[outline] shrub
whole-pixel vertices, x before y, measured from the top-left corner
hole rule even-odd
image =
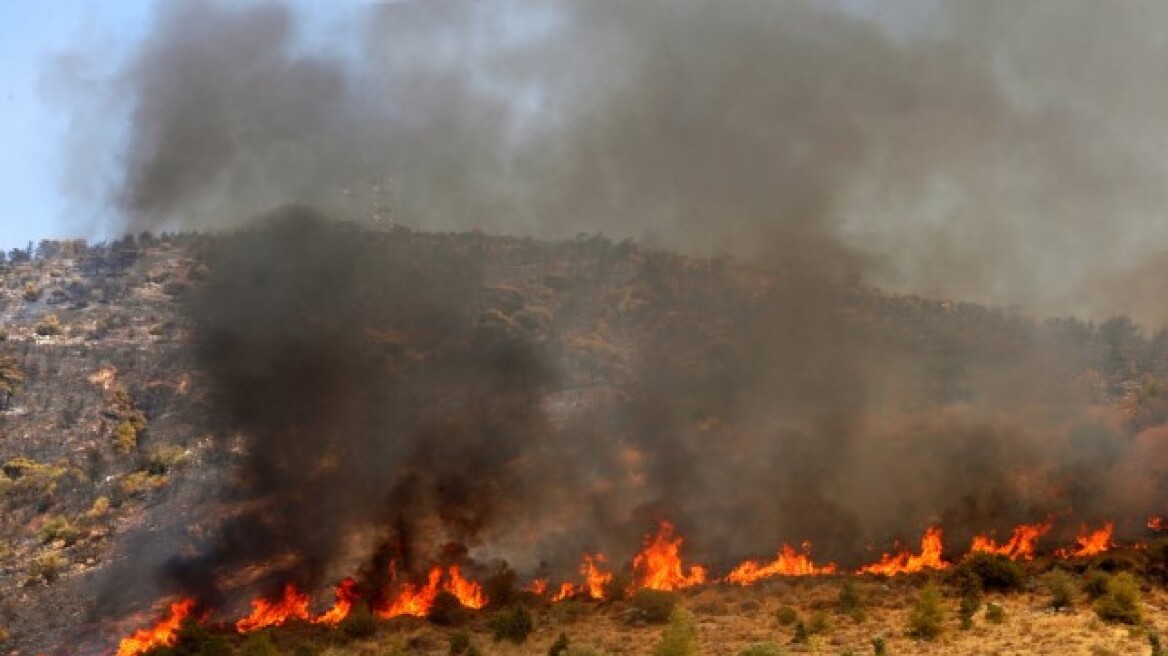
[[[825,613],[821,611],[813,614],[806,622],[802,621],[798,621],[795,626],[793,642],[800,643],[808,643],[811,637],[826,633],[830,628],[830,623]]]
[[[837,607],[839,612],[850,616],[857,621],[862,621],[865,616],[865,602],[856,585],[853,579],[847,577],[841,585],[837,603]]]
[[[887,647],[885,638],[879,636],[872,639],[871,643],[874,651],[874,656],[888,656]]]
[[[1000,624],[1005,621],[1006,615],[1004,607],[999,604],[992,602],[986,605],[985,620],[994,624]]]
[[[69,564],[69,561],[56,551],[48,551],[37,556],[30,562],[29,569],[29,577],[32,579],[43,579],[45,583],[51,584],[57,580],[61,574]]]
[[[377,631],[377,619],[366,604],[360,603],[354,606],[351,611],[339,625],[339,629],[345,636],[355,639],[372,637]]]
[[[622,572],[614,572],[609,580],[604,583],[601,590],[604,600],[609,601],[624,601],[629,597],[628,591],[632,586],[632,579],[629,574]]]
[[[470,654],[477,653],[477,649],[473,644],[469,633],[463,630],[459,630],[451,633],[448,637],[449,644],[448,653],[451,656],[469,656]]]
[[[279,656],[280,652],[270,638],[266,633],[253,633],[244,641],[239,650],[240,656]]]
[[[1061,569],[1054,569],[1046,574],[1043,578],[1043,582],[1051,597],[1049,604],[1052,609],[1072,608],[1076,592],[1075,581],[1071,574]]]
[[[516,583],[517,577],[516,573],[507,563],[503,562],[498,566],[496,570],[483,581],[483,591],[488,601],[489,606],[495,608],[507,606],[514,601],[516,594]]]
[[[776,619],[779,624],[783,626],[789,626],[795,624],[799,619],[798,612],[792,606],[782,606],[776,612]]]
[[[1151,656],[1164,656],[1161,640],[1159,633],[1155,631],[1150,631],[1147,636],[1151,650]]]
[[[692,656],[697,653],[697,629],[692,615],[683,608],[675,607],[670,614],[668,623],[664,629],[661,638],[652,651],[652,656]]]
[[[29,302],[33,302],[38,301],[41,295],[41,291],[39,287],[32,283],[27,283],[24,288],[22,295],[25,300]]]
[[[638,589],[630,599],[630,604],[635,612],[635,617],[650,623],[663,623],[671,620],[672,613],[677,603],[677,596],[672,592],[648,589]]]
[[[748,646],[739,652],[739,656],[786,656],[787,652],[776,643],[772,642],[765,642],[763,643],[755,643]]]
[[[994,591],[1007,592],[1021,589],[1025,580],[1025,572],[1020,564],[1003,555],[984,553],[973,553],[955,568],[952,576],[956,578],[960,587],[964,591],[975,582],[985,591]]]
[[[607,654],[601,650],[587,646],[572,645],[560,656],[607,656]]]
[[[974,616],[980,608],[982,603],[982,596],[979,588],[971,587],[962,597],[959,607],[960,628],[964,630],[972,629]]]
[[[138,432],[130,422],[123,420],[117,424],[114,430],[112,438],[116,449],[120,453],[124,454],[132,452],[136,448],[138,441]]]
[[[442,626],[449,626],[457,624],[465,620],[469,613],[454,594],[443,590],[436,595],[427,613],[427,620],[434,624]]]
[[[47,543],[59,540],[63,541],[67,545],[73,544],[78,538],[80,534],[79,530],[65,517],[61,515],[57,515],[47,520],[41,527],[39,533],[39,537],[42,543]]]
[[[1117,622],[1133,625],[1137,625],[1142,621],[1141,602],[1141,595],[1138,582],[1131,573],[1123,572],[1111,578],[1107,585],[1107,593],[1096,599],[1093,608],[1100,619],[1109,622]]]
[[[1111,577],[1104,572],[1097,570],[1091,570],[1085,575],[1082,587],[1083,592],[1087,595],[1088,599],[1093,601],[1101,597],[1107,593],[1107,588]]]
[[[293,649],[292,656],[319,656],[321,652],[321,649],[315,645],[310,643],[300,643]],[[226,654],[230,655],[230,650]]]
[[[500,611],[490,620],[490,626],[493,632],[494,641],[508,640],[516,644],[524,643],[534,627],[531,615],[525,606],[517,605],[508,609]]]
[[[54,314],[48,314],[43,317],[41,321],[37,323],[34,329],[37,336],[53,336],[61,334],[62,328],[59,318]]]
[[[570,641],[566,633],[561,632],[559,635],[549,648],[548,653],[547,651],[548,656],[560,656],[569,651]]]
[[[944,617],[944,611],[941,604],[941,595],[937,587],[933,582],[928,582],[922,590],[920,596],[910,612],[909,621],[909,635],[921,639],[932,640],[941,634]]]

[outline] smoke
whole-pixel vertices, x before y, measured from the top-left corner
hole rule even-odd
[[[1059,516],[1144,510],[1122,475],[1136,459],[1119,420],[1096,408],[1078,375],[1085,350],[1057,330],[1002,312],[877,294],[861,282],[1059,312],[1113,309],[1082,293],[1084,284],[1168,245],[1160,205],[1162,114],[1158,4],[1100,8],[1091,3],[942,3],[919,15],[895,8],[878,20],[820,2],[550,2],[535,10],[510,3],[388,3],[354,9],[320,48],[290,6],[160,3],[152,32],[112,86],[130,116],[122,178],[109,195],[129,230],[238,229],[218,244],[209,279],[189,305],[199,357],[216,401],[220,433],[247,436],[239,495],[256,504],[197,552],[169,564],[167,575],[211,605],[221,600],[214,578],[289,555],[268,577],[314,586],[334,575],[354,536],[373,531],[370,571],[384,573],[387,556],[413,571],[443,557],[448,542],[535,568],[537,558],[568,566],[585,547],[625,557],[655,518],[673,519],[709,561],[768,550],[808,537],[830,557],[856,560],[865,545],[911,535],[931,520],[982,529]],[[750,269],[581,239],[556,245],[337,225],[322,217],[366,220],[370,215],[428,231],[471,228],[549,238],[596,232],[697,255],[729,254]],[[542,275],[513,290],[510,271],[542,264]]]

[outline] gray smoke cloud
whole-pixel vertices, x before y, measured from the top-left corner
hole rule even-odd
[[[859,563],[865,545],[913,535],[933,520],[978,531],[1051,517],[1139,516],[1148,504],[1125,480],[1153,486],[1157,475],[1126,476],[1139,461],[1120,418],[1100,408],[1076,377],[1094,345],[1075,340],[1079,324],[1040,326],[1009,312],[878,294],[860,283],[1025,306],[1032,312],[1104,312],[1107,286],[1165,247],[1168,230],[1159,218],[1163,101],[1157,3],[1103,8],[1088,2],[894,5],[881,15],[812,2],[623,2],[617,3],[402,2],[356,8],[320,48],[288,5],[160,3],[152,32],[112,86],[131,117],[122,178],[110,194],[127,230],[245,229],[223,243],[211,282],[189,309],[221,419],[251,436],[242,490],[266,500],[253,539],[230,541],[231,531],[170,571],[188,590],[204,573],[262,562],[276,543],[300,556],[286,577],[316,584],[327,577],[350,527],[381,526],[401,555],[436,546],[423,538],[435,517],[446,537],[517,562],[539,556],[567,568],[583,548],[602,548],[620,563],[656,518],[678,521],[695,554],[712,563],[808,537],[830,557]],[[569,282],[527,281],[572,320],[483,346],[484,317],[531,309],[491,287],[489,247],[435,238],[434,253],[466,254],[415,277],[387,232],[349,233],[321,219],[256,230],[254,217],[285,203],[310,203],[332,218],[383,218],[427,231],[470,228],[549,238],[596,232],[695,255],[730,254],[749,269],[582,240],[510,247],[533,262],[569,262]],[[606,330],[627,371],[571,378],[582,325]],[[590,315],[595,300],[571,284],[613,285],[601,304],[620,313]]]
[[[394,221],[427,229],[470,228],[554,238],[595,231],[692,253],[729,255],[779,269],[797,258],[897,289],[1028,308],[1039,314],[1116,312],[1107,281],[1137,278],[1168,246],[1168,221],[1163,220],[1164,76],[1163,6],[1148,1],[1107,8],[1091,2],[881,4],[851,3],[847,9],[826,3],[791,2],[485,3],[445,1],[362,5],[329,13],[336,26],[304,25],[293,8],[278,4],[225,5],[205,1],[159,4],[153,30],[111,88],[131,119],[123,156],[126,174],[110,193],[128,229],[221,228],[285,202],[305,202],[358,218],[392,206]],[[1164,318],[1155,303],[1133,299],[1132,312],[1153,326]]]

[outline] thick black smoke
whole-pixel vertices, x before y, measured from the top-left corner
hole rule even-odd
[[[1068,100],[1066,44],[1041,39],[1030,53],[1025,29],[1044,30],[1053,4],[1019,18],[1019,33],[1001,37],[994,31],[1014,5],[941,3],[933,13],[883,24],[820,3],[724,2],[549,3],[535,9],[509,3],[431,2],[381,4],[360,11],[329,49],[311,48],[293,10],[279,4],[161,3],[153,31],[115,86],[131,105],[124,177],[112,195],[129,229],[229,229],[189,310],[222,435],[241,433],[246,450],[240,493],[256,507],[228,525],[195,556],[174,561],[167,574],[215,604],[214,577],[265,564],[275,585],[289,579],[310,587],[331,577],[357,537],[372,532],[367,551],[422,568],[453,542],[533,569],[541,558],[566,566],[584,549],[603,549],[620,562],[658,518],[678,522],[696,554],[713,563],[808,538],[828,556],[858,562],[866,545],[913,535],[931,521],[982,531],[1052,517],[1134,516],[1149,504],[1122,483],[1137,454],[1156,450],[1132,441],[1086,381],[1084,347],[1059,331],[1002,311],[883,295],[861,285],[866,280],[1060,309],[1092,306],[1073,291],[1134,247],[1099,216],[1148,228],[1158,166],[1088,129],[1106,121]],[[341,219],[376,217],[430,230],[474,227],[554,238],[598,231],[700,254],[730,253],[754,267],[680,258],[584,238],[555,245],[334,224],[303,208],[249,219],[288,202],[310,203]],[[1138,16],[1118,11],[1099,20],[1135,30]],[[1103,76],[1119,58],[1106,51],[1092,61]],[[532,268],[543,274],[510,286]]]

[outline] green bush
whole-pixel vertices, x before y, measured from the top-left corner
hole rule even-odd
[[[884,637],[879,636],[872,639],[871,643],[874,651],[874,656],[888,656],[886,641]]]
[[[697,629],[692,615],[683,608],[675,607],[670,614],[668,623],[664,629],[661,638],[652,650],[652,656],[694,656],[697,652]]]
[[[1004,607],[996,603],[992,602],[986,605],[985,620],[994,624],[1000,624],[1005,621],[1006,615]]]
[[[820,611],[815,613],[807,621],[798,621],[795,626],[793,642],[798,643],[807,643],[812,636],[821,635],[827,632],[830,628],[830,623],[825,612]]]
[[[1090,570],[1084,577],[1082,589],[1087,596],[1089,600],[1093,601],[1101,597],[1107,593],[1107,588],[1111,578],[1107,573],[1097,570]]]
[[[789,626],[795,624],[799,619],[798,611],[790,606],[781,606],[776,612],[776,621],[783,626]]]
[[[80,532],[67,518],[61,515],[57,515],[47,520],[41,527],[38,533],[40,539],[42,543],[47,543],[59,540],[63,541],[67,545],[71,545],[78,539]]]
[[[269,636],[265,633],[253,633],[244,641],[240,647],[239,652],[240,656],[279,656],[280,652]]]
[[[463,630],[459,630],[451,633],[448,637],[449,646],[448,653],[451,656],[467,656],[477,650],[473,644],[469,633]]]
[[[840,613],[851,616],[855,621],[862,621],[866,614],[866,604],[853,579],[847,578],[843,582],[840,588],[837,603],[837,608]]]
[[[120,453],[124,454],[132,452],[137,446],[138,442],[138,432],[129,421],[121,421],[115,427],[112,437],[116,450]]]
[[[502,562],[488,577],[484,579],[482,585],[484,594],[491,608],[500,608],[511,604],[515,599],[517,574],[506,562]]]
[[[1155,631],[1150,631],[1147,636],[1151,650],[1151,656],[1164,656],[1164,654],[1160,634]]]
[[[28,569],[30,579],[41,579],[46,583],[50,584],[56,581],[60,575],[69,565],[69,561],[56,551],[49,551],[41,554],[32,559]]]
[[[1054,569],[1046,574],[1043,578],[1043,582],[1051,597],[1049,604],[1055,610],[1073,607],[1076,590],[1075,578],[1063,569]]]
[[[1005,592],[1020,590],[1025,582],[1025,572],[1020,564],[1003,555],[984,553],[974,553],[967,557],[954,569],[952,575],[957,581],[959,587],[964,591],[976,582],[982,590]]]
[[[670,620],[677,603],[677,595],[672,592],[648,589],[638,589],[631,598],[630,603],[635,617],[649,623],[663,623]]]
[[[933,639],[940,635],[942,631],[944,618],[944,610],[941,603],[941,595],[939,590],[933,582],[929,582],[924,587],[909,616],[909,635],[917,638],[929,640]]]
[[[980,608],[982,603],[982,596],[979,588],[975,586],[970,588],[962,597],[959,607],[960,628],[964,630],[972,629],[974,616]]]
[[[548,656],[561,656],[566,652],[568,652],[570,646],[570,640],[566,633],[561,632],[557,638],[552,644],[547,652]]]
[[[1111,578],[1107,585],[1107,593],[1095,600],[1093,608],[1100,619],[1109,622],[1115,622],[1133,625],[1137,625],[1142,621],[1141,600],[1141,594],[1138,582],[1130,572],[1123,572]]]
[[[468,611],[454,594],[443,590],[436,595],[427,613],[427,618],[431,623],[441,626],[453,626],[466,620],[469,615]]]
[[[498,612],[490,619],[490,626],[493,632],[494,641],[508,640],[516,644],[524,643],[533,629],[533,622],[530,613],[524,605],[518,605]]]
[[[53,314],[49,314],[44,316],[42,320],[36,324],[34,330],[37,335],[43,337],[61,335],[62,329],[59,318]]]
[[[378,626],[377,619],[366,604],[358,602],[351,611],[339,625],[340,631],[346,636],[353,639],[358,639],[371,637],[376,633]]]
[[[739,652],[738,656],[786,656],[787,653],[781,646],[774,642],[765,642],[763,643],[755,643],[748,646]]]

